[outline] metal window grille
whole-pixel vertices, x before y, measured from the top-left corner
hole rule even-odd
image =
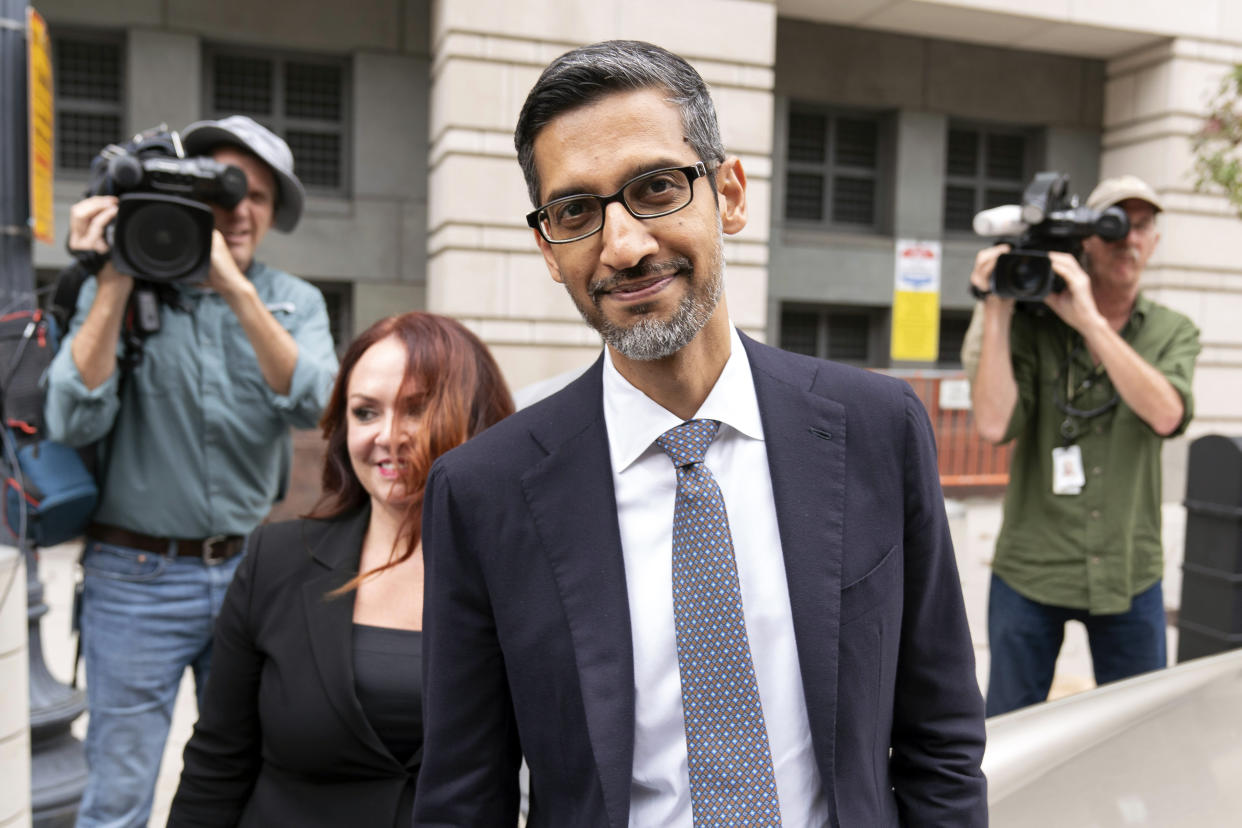
[[[785,350],[849,363],[868,364],[873,359],[871,346],[873,314],[870,310],[831,308],[782,307],[778,345]]]
[[[329,322],[329,329],[339,357],[345,348],[353,338],[352,314],[353,310],[353,284],[349,282],[316,281],[312,283],[321,291],[324,298]]]
[[[870,354],[869,346],[871,321],[869,315],[864,313],[831,313],[827,315],[828,343],[828,358],[840,361],[864,363],[868,361]]]
[[[122,140],[123,88],[123,46],[120,39],[103,35],[66,34],[53,36],[54,70],[56,101],[56,158],[58,167],[65,170],[88,170],[92,160],[105,145]]]
[[[937,363],[937,367],[944,368],[962,368],[961,351],[970,322],[970,313],[957,311],[942,311],[939,323],[939,345]]]
[[[1029,176],[1031,142],[1029,133],[1021,130],[950,125],[946,151],[946,181],[944,195],[944,228],[951,231],[971,231],[973,218],[978,211],[1003,204],[1019,203],[1025,183]]]
[[[811,356],[818,356],[819,315],[815,312],[791,310],[783,310],[781,316],[780,336],[779,341],[781,349]]]
[[[874,229],[877,225],[880,173],[881,168],[880,121],[879,116],[834,114],[796,105],[790,108],[787,124],[787,169],[785,179],[785,219]]]
[[[207,96],[212,118],[238,113],[249,115],[285,138],[294,156],[296,173],[308,190],[334,195],[344,195],[348,188],[348,68],[345,60],[330,57],[260,54],[216,47],[207,51]]]

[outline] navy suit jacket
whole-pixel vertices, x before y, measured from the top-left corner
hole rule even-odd
[[[424,513],[424,550],[426,566],[424,666],[425,744],[413,819],[419,826],[513,826],[518,804],[517,773],[523,754],[530,766],[530,826],[627,826],[633,758],[635,692],[629,607],[603,408],[601,359],[577,381],[442,457],[429,474]],[[984,743],[984,713],[937,469],[932,431],[923,407],[906,382],[770,348],[742,337],[753,374],[764,431],[813,746],[834,826],[986,825],[986,784],[980,769]]]

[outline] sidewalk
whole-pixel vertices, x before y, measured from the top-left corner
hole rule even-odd
[[[992,550],[1001,520],[1001,502],[993,497],[948,501],[946,505],[955,546],[967,612],[975,648],[979,685],[985,689],[989,660],[986,636],[986,609]],[[39,570],[50,611],[43,619],[42,628],[46,662],[54,675],[67,682],[72,667],[73,643],[68,629],[78,550],[76,543],[42,550]],[[157,788],[151,826],[163,826],[179,779],[183,746],[190,736],[196,715],[193,680],[187,670],[178,697]],[[1051,696],[1055,698],[1094,687],[1085,631],[1081,624],[1071,622],[1057,666]],[[1178,606],[1181,587],[1180,569],[1185,519],[1182,507],[1167,503],[1164,509],[1165,567],[1165,601],[1168,606]],[[1170,628],[1170,663],[1176,660],[1176,628]],[[73,731],[80,738],[85,736],[86,715],[74,723]]]

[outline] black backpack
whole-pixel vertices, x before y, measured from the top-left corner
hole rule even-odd
[[[0,432],[0,474],[4,478],[2,508],[5,527],[14,538],[40,546],[50,546],[73,539],[83,532],[97,504],[98,488],[94,477],[75,449],[47,439],[43,410],[48,368],[59,345],[59,326],[54,317],[39,309],[15,311],[0,318],[0,413],[4,420]]]

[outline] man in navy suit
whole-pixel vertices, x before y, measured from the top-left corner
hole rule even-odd
[[[927,415],[905,382],[773,349],[742,336],[730,323],[724,295],[723,237],[746,225],[746,178],[738,158],[725,155],[710,97],[699,74],[680,58],[645,42],[611,41],[575,50],[553,61],[530,92],[514,137],[535,210],[527,217],[550,272],[607,346],[583,377],[441,458],[431,472],[425,498],[425,750],[415,807],[415,824],[429,826],[514,825],[521,757],[530,765],[530,826],[781,825],[789,826],[986,825],[983,711]]]

